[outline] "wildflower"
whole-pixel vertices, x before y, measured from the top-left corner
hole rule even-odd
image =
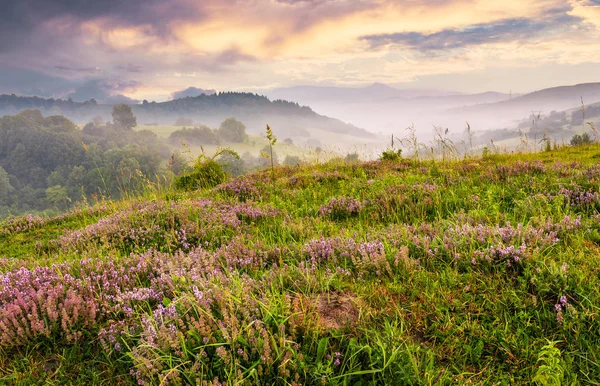
[[[343,219],[351,216],[356,215],[362,210],[362,205],[360,201],[356,199],[349,197],[341,196],[343,197],[335,197],[330,200],[329,203],[323,206],[319,209],[319,213],[323,216],[329,216],[335,219]]]

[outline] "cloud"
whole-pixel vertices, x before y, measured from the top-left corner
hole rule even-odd
[[[600,28],[600,0],[582,0],[573,2],[573,9],[569,13],[570,15],[579,17],[592,25],[596,26],[596,28]]]
[[[211,89],[210,90],[194,87],[189,87],[185,89],[180,91],[173,92],[171,95],[171,99],[176,100],[174,99],[179,99],[187,97],[195,97],[203,94],[210,95],[215,94],[217,90]]]
[[[201,16],[201,9],[193,5],[193,2],[178,0],[165,1],[161,0],[120,0],[98,1],[60,0],[3,0],[0,16],[0,24],[6,29],[12,30],[20,26],[21,32],[25,32],[35,26],[43,22],[54,19],[68,19],[72,25],[82,21],[102,19],[108,20],[112,26],[153,25],[157,32],[165,32],[164,25],[174,20],[198,20]]]
[[[85,67],[73,68],[68,66],[60,65],[55,65],[54,68],[63,72],[68,73],[74,73],[79,74],[92,75],[97,74],[102,72],[100,68],[98,67]]]
[[[104,98],[101,102],[101,103],[113,105],[118,104],[138,104],[142,101],[136,99],[130,98],[124,95],[120,94],[115,94],[117,95],[112,95]]]
[[[13,93],[28,96],[32,96],[53,97],[69,91],[75,85],[67,79],[50,75],[37,71],[22,68],[6,67],[1,67],[0,74],[0,93]]]
[[[71,93],[66,96],[77,101],[84,101],[94,99],[102,103],[108,103],[111,101],[117,100],[130,101],[126,103],[133,103],[135,100],[128,98],[121,94],[123,92],[128,92],[135,91],[140,85],[140,83],[136,81],[126,81],[102,79],[94,79],[86,82],[82,85],[78,87]]]
[[[129,63],[125,65],[117,65],[116,68],[124,71],[134,73],[138,73],[142,72],[143,67],[142,66]]]
[[[600,22],[599,0],[420,0],[173,0],[3,0],[0,12],[0,90],[22,93],[38,92],[53,96],[73,95],[83,99],[95,96],[98,100],[120,94],[131,98],[166,100],[174,90],[183,90],[191,84],[207,85],[222,90],[256,89],[294,84],[320,83],[354,85],[376,82],[402,82],[422,76],[480,70],[496,66],[520,67],[548,63],[577,63],[598,61]],[[136,81],[136,85],[123,91],[106,83]],[[8,68],[17,75],[14,82],[2,73]],[[32,74],[28,81],[26,71]]]
[[[486,24],[476,24],[460,29],[448,29],[428,34],[416,32],[406,32],[365,36],[360,39],[368,42],[372,48],[388,45],[398,45],[421,51],[449,50],[477,45],[528,40],[542,32],[555,28],[569,26],[581,22],[580,18],[567,15],[561,15],[546,21],[540,21],[529,19],[512,19]]]

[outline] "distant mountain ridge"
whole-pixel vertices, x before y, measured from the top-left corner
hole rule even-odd
[[[266,124],[270,124],[278,135],[308,137],[311,129],[315,129],[369,139],[375,135],[365,130],[336,119],[317,114],[311,108],[283,100],[272,100],[257,94],[233,92],[222,92],[209,95],[205,94],[162,102],[145,102],[131,106],[140,124],[148,123],[170,125],[179,117],[187,117],[204,124],[216,126],[227,117],[235,117],[246,124],[250,132],[262,132]],[[0,115],[14,114],[26,109],[39,109],[46,115],[64,115],[78,123],[84,123],[96,116],[100,116],[107,120],[111,119],[112,105],[100,104],[93,100],[82,102],[76,102],[72,100],[50,99],[35,97],[22,97],[14,95],[0,95]]]
[[[545,113],[570,109],[580,105],[583,98],[583,104],[592,104],[600,101],[600,82],[594,83],[585,83],[567,86],[562,86],[547,88],[526,94],[507,100],[503,101],[453,109],[451,113],[472,114],[488,114],[492,112],[504,114],[509,114],[523,117],[528,115],[533,111],[541,111]]]
[[[432,89],[400,89],[392,87],[382,83],[374,83],[368,86],[362,87],[313,86],[297,86],[281,88],[277,88],[265,93],[271,98],[293,100],[302,104],[315,101],[319,102],[332,101],[350,101],[354,102],[363,101],[382,100],[394,98],[411,98],[423,96],[436,96],[459,95],[455,92]]]

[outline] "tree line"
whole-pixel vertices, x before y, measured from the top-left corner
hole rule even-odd
[[[130,105],[115,105],[112,110],[112,122],[106,122],[100,117],[94,118],[81,129],[74,123],[63,116],[55,115],[44,117],[39,110],[25,110],[15,115],[8,115],[0,118],[0,219],[25,213],[49,211],[64,211],[82,200],[96,197],[116,199],[125,194],[142,191],[151,183],[171,184],[175,176],[191,173],[198,160],[189,160],[179,151],[172,152],[170,147],[153,132],[146,130],[134,130],[138,123]],[[199,145],[242,143],[248,141],[245,124],[232,117],[223,121],[217,130],[202,125],[173,132],[167,140],[172,145],[188,144]],[[264,156],[268,150],[266,146],[255,154],[246,152],[240,156],[233,152],[224,152],[214,159],[215,163],[226,174],[236,176],[270,166],[271,160]],[[282,163],[289,165],[301,164],[299,157],[289,156]],[[275,165],[279,164],[279,158],[274,151],[271,159]],[[291,139],[285,139],[288,145],[294,144]]]
[[[15,115],[0,117],[0,219],[14,214],[52,209],[64,210],[85,197],[98,197],[119,198],[124,192],[139,188],[148,181],[166,178],[172,173],[161,165],[161,161],[169,158],[169,148],[151,131],[133,131],[136,121],[128,105],[118,105],[113,108],[113,122],[104,123],[98,122],[87,124],[81,131],[70,119],[57,115],[44,117],[39,110],[25,110]]]

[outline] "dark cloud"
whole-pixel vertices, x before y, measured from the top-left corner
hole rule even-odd
[[[101,103],[113,105],[116,104],[138,104],[142,101],[135,99],[133,99],[121,94],[115,94],[117,95],[112,95],[107,97],[100,101]]]
[[[430,34],[426,34],[415,32],[408,32],[365,36],[361,39],[369,42],[373,48],[391,44],[400,45],[423,51],[429,51],[446,50],[490,43],[509,41],[524,41],[544,31],[573,25],[582,21],[578,18],[564,14],[560,14],[545,20],[523,19],[510,19],[495,23],[483,24],[477,24],[461,29],[449,29]]]
[[[230,65],[235,64],[239,62],[247,62],[256,61],[257,59],[250,55],[242,53],[236,49],[230,49],[224,51],[220,53],[215,57],[213,61],[215,65]]]
[[[294,17],[290,22],[291,31],[295,33],[299,33],[307,29],[320,22],[327,20],[335,19],[342,16],[358,12],[376,8],[381,5],[381,2],[370,0],[337,1],[323,0],[277,0],[277,3],[294,7]],[[270,40],[277,41],[277,37],[272,37]]]
[[[48,75],[44,73],[32,70],[22,68],[6,67],[2,67],[0,71],[0,93],[15,94],[29,96],[53,97],[67,92],[74,87],[74,83],[67,79],[60,77]]]
[[[102,72],[100,68],[98,67],[79,67],[75,68],[67,66],[61,65],[56,65],[58,66],[54,66],[54,68],[63,72],[67,73],[71,73],[89,75],[97,74]]]
[[[140,84],[136,81],[126,81],[102,79],[96,79],[87,81],[78,87],[71,93],[66,96],[76,101],[84,101],[92,99],[105,103],[116,97],[119,98],[127,98],[119,93],[135,90]]]
[[[193,2],[182,0],[91,0],[1,0],[0,5],[0,54],[23,49],[24,46],[45,48],[59,44],[65,46],[65,39],[75,39],[79,36],[82,23],[93,20],[101,19],[105,22],[107,27],[128,26],[152,26],[148,32],[159,38],[166,38],[170,36],[169,23],[179,20],[201,20],[203,17],[201,9]],[[60,28],[52,28],[47,25],[56,21]]]
[[[179,91],[173,92],[171,95],[171,99],[176,100],[174,99],[179,99],[187,97],[194,97],[198,96],[202,94],[211,95],[216,93],[216,90],[212,89],[208,90],[200,88],[194,87],[188,87],[187,89]]]
[[[258,60],[256,57],[242,53],[242,52],[235,48],[230,49],[215,53],[207,54],[190,54],[183,56],[179,64],[181,68],[186,69],[186,71],[193,71],[200,70],[214,73],[227,71],[232,66],[241,62],[253,62]]]
[[[23,30],[40,22],[59,17],[63,18],[68,17],[75,21],[81,21],[105,18],[115,25],[135,25],[148,24],[155,25],[157,30],[161,30],[165,22],[181,19],[197,19],[202,16],[199,9],[193,2],[177,0],[166,1],[162,0],[97,0],[93,1],[81,0],[2,0],[2,13],[0,13],[0,22],[7,25],[21,25]]]

